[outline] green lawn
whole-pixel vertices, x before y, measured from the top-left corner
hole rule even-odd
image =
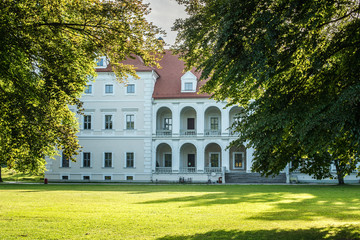
[[[292,185],[176,185],[86,185],[0,184],[0,239],[172,239],[329,239],[360,239],[360,186]]]

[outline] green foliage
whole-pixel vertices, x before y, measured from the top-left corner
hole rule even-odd
[[[44,173],[36,174],[25,174],[21,172],[19,172],[13,169],[3,168],[1,168],[2,174],[2,180],[5,182],[30,182],[35,183],[33,182],[42,183],[44,182]]]
[[[130,66],[126,66],[118,63],[132,54],[142,57],[146,65],[156,65],[157,55],[162,49],[161,43],[157,41],[155,35],[161,31],[143,18],[149,11],[146,5],[142,4],[142,0],[116,0],[112,1],[90,0],[51,0],[28,1],[6,0],[0,2],[0,114],[0,164],[22,171],[38,172],[43,170],[45,161],[44,156],[54,156],[57,152],[57,148],[63,149],[64,153],[72,159],[80,147],[76,135],[78,124],[74,117],[75,113],[68,110],[68,105],[77,105],[81,111],[81,102],[77,99],[82,93],[87,82],[95,76],[95,64],[94,59],[99,56],[107,56],[119,80],[128,74],[136,76],[135,70]]]
[[[289,185],[159,185],[95,185],[47,184],[0,184],[0,204],[1,208],[0,221],[0,239],[142,239],[195,239],[199,240],[206,239],[285,239],[358,239],[360,235],[360,207],[359,194],[360,186],[354,185],[343,186]]]
[[[237,104],[244,107],[244,114],[237,128],[240,138],[233,144],[238,145],[248,141],[248,146],[256,148],[253,170],[269,175],[278,174],[288,163],[293,162],[291,170],[300,167],[302,172],[310,174],[319,179],[331,176],[330,165],[335,160],[339,163],[337,168],[339,180],[356,169],[356,165],[359,161],[360,144],[360,1],[345,0],[337,1],[262,0],[250,1],[220,0],[177,0],[184,4],[190,16],[184,20],[177,20],[174,29],[179,31],[177,48],[189,67],[195,66],[202,71],[202,80],[210,79],[202,90],[213,94],[214,99],[229,100],[229,104]]]

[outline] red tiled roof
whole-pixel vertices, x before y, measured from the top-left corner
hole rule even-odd
[[[138,71],[150,71],[155,70],[159,77],[156,82],[153,93],[153,99],[164,99],[187,98],[209,98],[210,94],[198,93],[200,87],[206,83],[205,81],[197,82],[197,92],[181,92],[181,77],[187,72],[184,72],[185,65],[183,61],[180,60],[178,55],[173,55],[171,50],[165,50],[163,57],[159,63],[161,67],[160,69],[151,67],[145,66],[141,58],[135,55],[134,58],[129,58],[122,62],[123,64],[134,65],[137,72]],[[96,71],[99,72],[113,72],[110,64],[105,68],[97,68]],[[199,79],[201,74],[193,69],[191,72]]]
[[[166,50],[164,55],[162,59],[159,63],[162,69],[155,69],[159,76],[155,84],[153,95],[153,99],[161,99],[184,98],[208,98],[211,96],[208,94],[198,94],[199,89],[206,81],[198,82],[197,87],[197,92],[185,93],[181,93],[181,77],[187,72],[184,72],[185,65],[183,61],[180,60],[178,55],[173,55],[171,50]],[[193,69],[191,72],[199,79],[201,74]]]
[[[133,55],[130,57],[123,61],[122,63],[126,65],[132,65],[135,67],[136,71],[150,71],[155,70],[152,68],[144,65],[144,64],[142,60],[139,56]],[[106,68],[96,68],[96,72],[112,72],[112,69],[111,64],[108,64]]]

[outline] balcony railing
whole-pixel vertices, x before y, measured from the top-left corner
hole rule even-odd
[[[196,171],[196,167],[187,167],[183,168],[180,168],[180,173],[195,173]]]
[[[183,136],[188,136],[189,137],[196,136],[196,130],[181,130],[180,134]]]
[[[172,167],[156,167],[155,172],[159,174],[163,174],[172,173]]]
[[[213,130],[208,129],[204,130],[205,137],[206,136],[219,136],[221,135],[221,131],[219,130]]]
[[[156,136],[161,137],[171,137],[172,135],[172,130],[156,130]]]
[[[222,168],[220,167],[205,167],[205,173],[210,173],[214,172],[216,173],[220,173],[222,172]]]

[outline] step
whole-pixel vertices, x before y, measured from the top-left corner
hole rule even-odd
[[[277,176],[273,178],[274,177],[262,177],[261,174],[257,173],[247,173],[241,172],[237,173],[231,172],[233,173],[226,173],[225,175],[225,179],[226,183],[286,183],[286,175],[285,173],[281,173]]]

